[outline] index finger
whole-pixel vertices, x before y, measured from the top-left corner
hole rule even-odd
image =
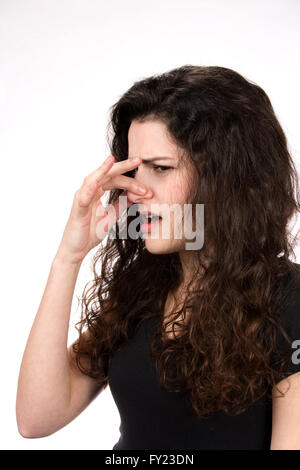
[[[138,158],[132,158],[120,161],[113,164],[109,170],[103,173],[102,165],[97,169],[89,175],[90,179],[94,179],[100,184],[104,184],[110,180],[113,176],[120,175],[134,169],[136,167],[141,163],[141,158],[137,157]]]
[[[123,160],[119,162],[115,162],[115,163],[108,173],[108,176],[115,176],[127,172],[132,169],[139,165],[141,162],[141,158],[139,157],[135,157],[137,158],[132,158]]]

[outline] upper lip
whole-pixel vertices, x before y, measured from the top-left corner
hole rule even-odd
[[[150,215],[155,215],[159,217],[162,217],[158,214],[154,213],[150,211],[146,211],[148,210],[144,211],[138,211],[140,215],[147,215],[152,216]]]

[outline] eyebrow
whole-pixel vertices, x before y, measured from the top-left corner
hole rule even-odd
[[[146,160],[144,159],[142,159],[142,163],[146,164],[152,162],[156,161],[157,160],[170,160],[174,161],[175,160],[171,157],[165,156],[157,156]],[[131,157],[129,158],[133,158],[135,157]]]

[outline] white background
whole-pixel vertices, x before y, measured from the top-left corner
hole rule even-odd
[[[109,389],[102,392],[90,406],[71,423],[51,436],[38,439],[25,439],[18,434],[15,416],[15,402],[18,374],[24,348],[48,277],[51,261],[57,250],[70,209],[74,193],[86,175],[99,166],[110,153],[105,139],[109,107],[137,80],[185,64],[222,66],[231,68],[260,85],[268,94],[289,142],[289,148],[299,170],[300,141],[299,122],[300,96],[299,92],[300,74],[298,55],[300,36],[299,20],[300,4],[299,0],[167,0],[105,1],[97,0],[0,0],[0,133],[1,177],[1,357],[0,443],[3,449],[111,449],[119,437],[119,415]],[[81,268],[75,290],[71,315],[69,344],[78,336],[74,326],[80,314],[77,302],[84,286],[91,278],[90,259],[88,255]],[[293,233],[300,227],[298,221]],[[299,264],[299,247],[296,252]]]

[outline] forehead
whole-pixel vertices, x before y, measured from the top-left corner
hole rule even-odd
[[[179,157],[178,147],[171,137],[165,124],[160,121],[154,120],[148,120],[143,122],[133,121],[130,126],[128,133],[128,157],[131,158],[138,156],[146,160],[161,159],[176,162]]]

